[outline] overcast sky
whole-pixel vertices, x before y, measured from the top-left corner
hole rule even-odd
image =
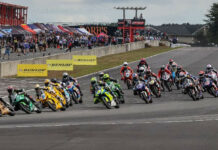
[[[149,24],[159,25],[165,23],[186,23],[188,22],[193,24],[200,23],[204,23],[205,15],[208,11],[210,7],[214,2],[218,2],[218,0],[1,0],[1,2],[6,2],[20,5],[29,6],[28,15],[28,23],[35,22],[72,22],[76,23],[101,22],[116,22],[118,18],[122,18],[122,12],[117,10],[113,9],[114,6],[130,6],[139,7],[145,6],[148,8],[142,12],[147,21],[146,23]],[[128,18],[132,18],[134,16],[134,12],[130,11],[127,15]]]

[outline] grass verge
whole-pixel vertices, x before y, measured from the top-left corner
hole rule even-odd
[[[171,48],[164,46],[160,46],[162,47],[153,47],[141,49],[124,53],[115,54],[107,56],[101,57],[97,59],[98,65],[94,66],[74,66],[74,71],[70,71],[68,72],[69,74],[75,76],[73,77],[77,77],[92,73],[102,70],[114,67],[120,65],[125,61],[130,62],[138,60],[141,58],[145,58],[151,56],[161,53],[173,50],[173,48]],[[48,74],[48,78],[60,78],[62,77],[62,73],[67,71],[49,71]]]

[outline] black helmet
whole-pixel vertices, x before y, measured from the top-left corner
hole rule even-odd
[[[181,71],[182,69],[181,65],[180,67],[179,65],[177,68],[178,71]]]
[[[52,78],[54,79],[51,79],[52,84],[53,83],[57,83],[57,79],[56,78]]]
[[[104,72],[100,72],[99,75],[100,78],[103,78],[104,74]]]
[[[64,72],[63,74],[63,78],[67,78],[69,76],[67,72]]]
[[[164,71],[165,69],[165,65],[162,65],[160,69],[162,70],[160,71]]]

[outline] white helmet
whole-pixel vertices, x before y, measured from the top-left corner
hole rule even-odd
[[[207,69],[209,69],[213,67],[211,66],[213,65],[209,64],[207,65]]]
[[[123,66],[128,66],[128,64],[129,63],[125,62],[124,61]]]
[[[64,72],[63,74],[63,78],[65,78],[69,76],[67,72]]]
[[[139,72],[144,72],[144,67],[140,67],[139,70]]]

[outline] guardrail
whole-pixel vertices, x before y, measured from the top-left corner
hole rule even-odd
[[[140,41],[138,42],[129,43],[127,44],[113,45],[105,47],[100,47],[89,50],[83,50],[73,51],[69,53],[63,53],[55,54],[47,56],[34,58],[29,59],[12,61],[2,62],[0,64],[0,77],[3,78],[1,77],[13,76],[17,74],[17,65],[20,64],[46,64],[46,60],[49,59],[72,59],[72,55],[95,55],[98,57],[100,57],[113,54],[122,53],[130,51],[137,50],[143,48],[145,48],[146,43],[147,44],[150,46],[159,46],[160,42],[159,41]],[[167,47],[168,46],[171,44],[169,42],[162,42],[160,43],[164,43]]]

